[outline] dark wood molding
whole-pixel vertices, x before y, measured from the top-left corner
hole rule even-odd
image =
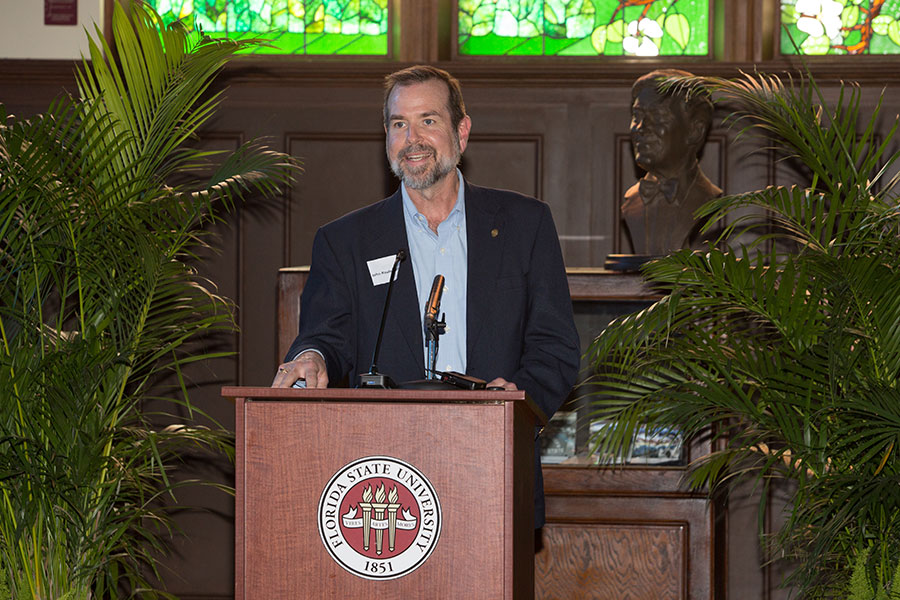
[[[470,61],[436,62],[437,66],[449,70],[467,86],[550,87],[595,87],[630,86],[637,77],[661,66],[662,61],[643,61],[599,62],[595,59],[590,61],[550,61],[537,59],[532,62],[494,60],[489,63]],[[288,85],[312,86],[329,84],[365,87],[373,83],[380,85],[385,75],[410,64],[402,62],[315,62],[300,62],[287,58],[258,62],[235,61],[225,70],[223,78],[230,83],[270,83],[273,79]],[[900,82],[900,57],[865,57],[851,62],[831,59],[809,60],[810,72],[821,82],[832,83],[851,79],[862,84],[887,84]],[[670,61],[669,66],[677,65],[700,75],[736,77],[741,71],[800,74],[801,62],[797,57],[784,57],[778,60],[755,63],[750,62]]]
[[[467,86],[478,87],[504,86],[511,87],[564,87],[576,88],[630,86],[637,77],[661,66],[678,66],[699,75],[737,77],[741,71],[799,75],[802,63],[798,57],[782,57],[776,60],[759,62],[677,61],[645,61],[557,60],[535,59],[531,61],[493,59],[489,62],[464,60],[432,62],[450,71]],[[225,68],[219,79],[219,85],[270,85],[274,83],[295,87],[316,87],[324,85],[360,88],[380,87],[385,75],[414,63],[382,60],[375,61],[313,60],[296,57],[250,58],[238,57]],[[832,84],[848,79],[864,85],[887,85],[900,83],[900,56],[871,57],[867,56],[849,60],[833,58],[807,59],[811,73],[820,82]],[[51,60],[2,59],[0,63],[0,80],[17,86],[39,83],[74,82],[75,61]]]
[[[76,60],[11,59],[0,59],[0,88],[15,85],[19,86],[28,83],[52,83],[70,80],[74,83],[75,79],[74,74],[75,68],[81,62]]]

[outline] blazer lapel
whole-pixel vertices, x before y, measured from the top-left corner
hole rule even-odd
[[[490,303],[485,301],[485,297],[492,293],[501,263],[503,234],[502,221],[500,206],[489,193],[466,182],[465,200],[466,204],[467,248],[467,364],[469,364],[486,319]]]
[[[393,328],[401,331],[420,373],[424,373],[424,340],[420,325],[418,301],[418,296],[411,262],[403,213],[401,193],[399,189],[396,193],[387,199],[379,212],[372,221],[368,230],[372,234],[364,246],[364,261],[395,254],[402,248],[408,256],[400,265],[398,277],[394,284],[391,301],[385,326],[386,330]],[[377,294],[381,298],[384,302],[384,294]]]

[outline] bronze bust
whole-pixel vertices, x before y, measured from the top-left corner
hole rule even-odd
[[[723,192],[701,172],[697,156],[705,141],[712,122],[713,106],[707,91],[672,87],[663,91],[659,83],[668,77],[692,75],[684,71],[665,69],[653,71],[637,79],[632,88],[632,110],[631,133],[635,162],[648,173],[626,191],[621,213],[631,240],[634,253],[642,255],[663,255],[682,248],[700,247],[693,213],[703,204]]]

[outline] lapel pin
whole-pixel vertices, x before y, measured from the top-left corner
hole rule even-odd
[[[491,230],[491,236],[494,238],[498,237],[499,233],[499,229],[495,228]]]

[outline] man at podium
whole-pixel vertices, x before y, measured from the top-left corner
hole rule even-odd
[[[355,388],[363,375],[377,371],[400,383],[428,378],[429,356],[439,372],[458,372],[486,381],[489,388],[526,391],[548,418],[560,407],[574,384],[581,356],[560,246],[549,208],[544,202],[513,192],[476,186],[465,180],[457,166],[468,142],[471,125],[457,80],[442,69],[419,65],[386,76],[383,117],[388,161],[402,185],[391,197],[357,210],[319,229],[314,240],[310,273],[302,294],[299,333],[273,381],[273,387],[290,387],[298,382],[317,389],[346,380]],[[435,299],[433,282],[438,274],[444,277],[439,295],[442,327],[436,357],[426,343],[427,308]],[[539,452],[540,444],[535,445],[535,523],[538,528],[545,522]]]

